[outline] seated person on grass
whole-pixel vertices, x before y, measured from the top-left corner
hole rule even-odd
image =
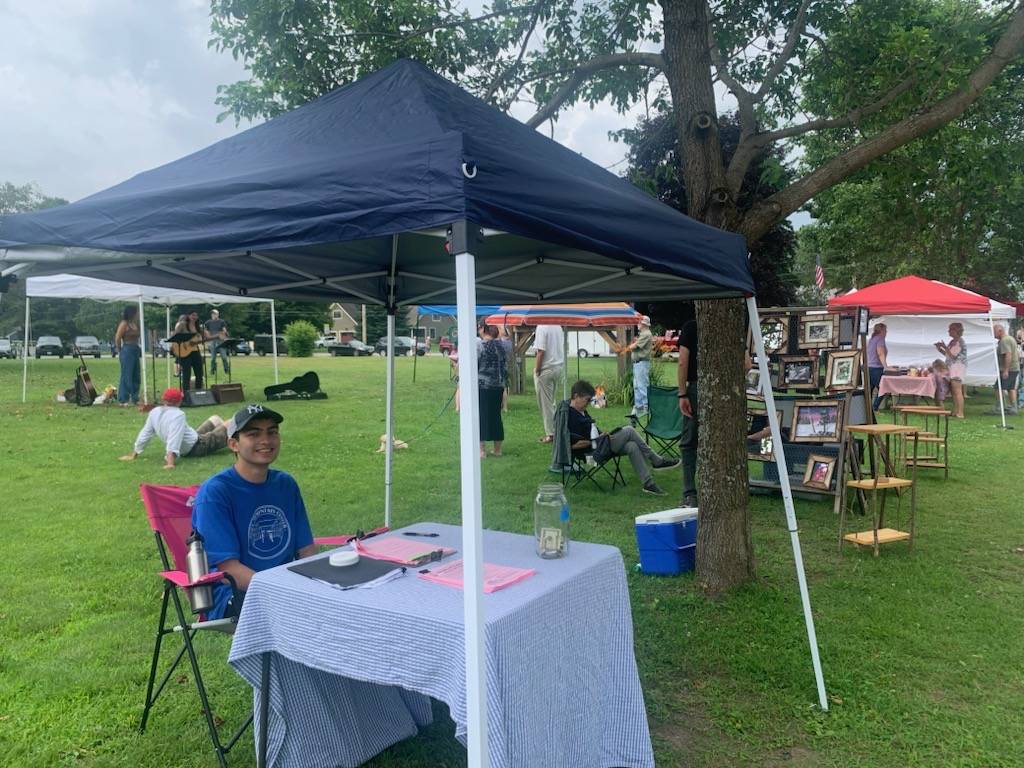
[[[633,428],[628,426],[615,429],[609,435],[612,455],[620,456],[627,455],[642,484],[643,492],[655,495],[667,495],[654,481],[647,464],[648,460],[654,470],[667,469],[678,466],[680,460],[662,457],[651,449]],[[589,451],[591,447],[591,438],[593,421],[586,409],[595,393],[594,387],[588,381],[580,380],[572,385],[568,414],[568,426],[571,442],[571,447],[574,452]]]
[[[160,438],[165,445],[165,460],[164,469],[174,469],[178,456],[195,458],[211,454],[227,446],[227,433],[225,423],[221,417],[213,415],[194,430],[188,425],[185,414],[180,407],[184,396],[182,390],[175,388],[167,388],[162,395],[163,405],[151,410],[143,427],[138,434],[132,452],[119,458],[123,461],[134,461],[154,435]]]
[[[215,587],[213,608],[207,616],[212,619],[238,615],[245,594],[254,573],[317,553],[306,510],[297,482],[288,473],[269,468],[278,455],[281,443],[279,424],[284,420],[281,415],[260,405],[249,405],[239,410],[228,424],[228,446],[236,455],[236,464],[207,480],[200,488],[193,507],[192,525],[203,537],[210,566],[230,575],[235,585],[220,584]]]

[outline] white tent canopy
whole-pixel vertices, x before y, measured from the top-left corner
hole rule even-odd
[[[25,343],[23,347],[23,383],[22,402],[26,402],[28,352],[30,333],[30,298],[87,299],[108,302],[126,302],[137,303],[139,307],[140,323],[144,323],[143,304],[160,304],[166,308],[166,335],[170,334],[170,306],[184,304],[206,304],[217,305],[234,303],[245,304],[268,302],[271,308],[272,339],[275,383],[278,379],[276,319],[273,300],[246,296],[228,295],[163,287],[138,285],[69,274],[56,274],[26,278]],[[145,365],[141,364],[143,399],[147,398],[148,392]],[[145,328],[141,327],[140,342],[142,346],[143,362],[146,354],[146,341]],[[168,358],[168,383],[170,380],[170,362]]]

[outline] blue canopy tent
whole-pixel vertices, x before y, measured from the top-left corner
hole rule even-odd
[[[476,390],[475,304],[745,297],[756,337],[760,335],[744,238],[696,222],[573,152],[484,103],[416,63],[400,61],[307,105],[65,207],[0,219],[0,266],[45,273],[64,272],[135,283],[298,300],[354,300],[385,305],[392,338],[397,306],[456,301],[464,389]],[[465,607],[469,762],[487,766],[487,726],[483,646],[480,467],[476,398],[467,398],[460,415],[461,498],[466,576]],[[827,709],[786,467],[779,468],[820,702]],[[392,354],[389,350],[385,517],[390,524]],[[782,443],[774,418],[773,437]]]

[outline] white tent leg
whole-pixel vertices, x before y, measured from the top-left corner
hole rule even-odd
[[[139,313],[140,341],[141,354],[139,364],[140,364],[142,391],[142,396],[141,403],[145,404],[149,402],[148,395],[148,386],[146,371],[146,336],[144,316],[144,306],[141,294],[138,301]],[[156,387],[155,380],[152,384]]]
[[[828,705],[811,607],[799,539],[792,494],[781,434],[776,411],[767,358],[765,354],[756,301],[753,296],[746,299],[749,320],[755,346],[760,376],[772,437],[773,451],[780,480],[788,530],[790,534],[806,628],[821,710],[828,711]]]
[[[1001,428],[1007,429],[1003,391],[1001,385],[1001,371],[999,357],[998,346],[996,352],[996,369],[997,373],[996,380],[996,384],[1001,417]],[[991,311],[988,316],[990,328],[993,338],[995,337],[994,330],[994,324]]]
[[[27,396],[27,376],[28,354],[30,334],[30,300],[26,290],[25,305],[25,313],[23,333],[23,381],[22,402],[25,404]]]
[[[463,568],[464,574],[464,625],[467,705],[467,742],[468,764],[476,768],[485,768],[489,765],[484,631],[483,586],[481,473],[479,454],[479,412],[476,334],[475,262],[472,253],[458,253],[456,257],[456,272],[459,369],[460,387],[463,394],[459,413]]]
[[[168,350],[165,356],[166,382],[166,387],[171,388],[171,354]],[[170,307],[169,305],[165,307],[165,339],[169,338],[171,334],[170,313]],[[156,386],[154,381],[154,387]]]
[[[275,384],[279,384],[278,351],[276,339],[277,335],[275,303],[272,299],[270,304],[271,322],[271,336],[273,357],[274,373],[274,380]]]
[[[394,385],[394,350],[395,316],[390,310],[387,315],[387,348],[386,371],[386,412],[385,477],[385,511],[384,526],[391,527],[392,499],[393,440],[393,407]]]
[[[568,331],[563,328],[563,400],[568,400],[568,385],[567,381],[568,377]]]

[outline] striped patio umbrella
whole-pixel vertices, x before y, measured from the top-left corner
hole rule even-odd
[[[626,303],[618,302],[600,303],[536,305],[503,305],[497,311],[486,318],[487,324],[517,326],[558,325],[563,327],[580,328],[603,328],[634,325],[638,323],[642,315]]]

